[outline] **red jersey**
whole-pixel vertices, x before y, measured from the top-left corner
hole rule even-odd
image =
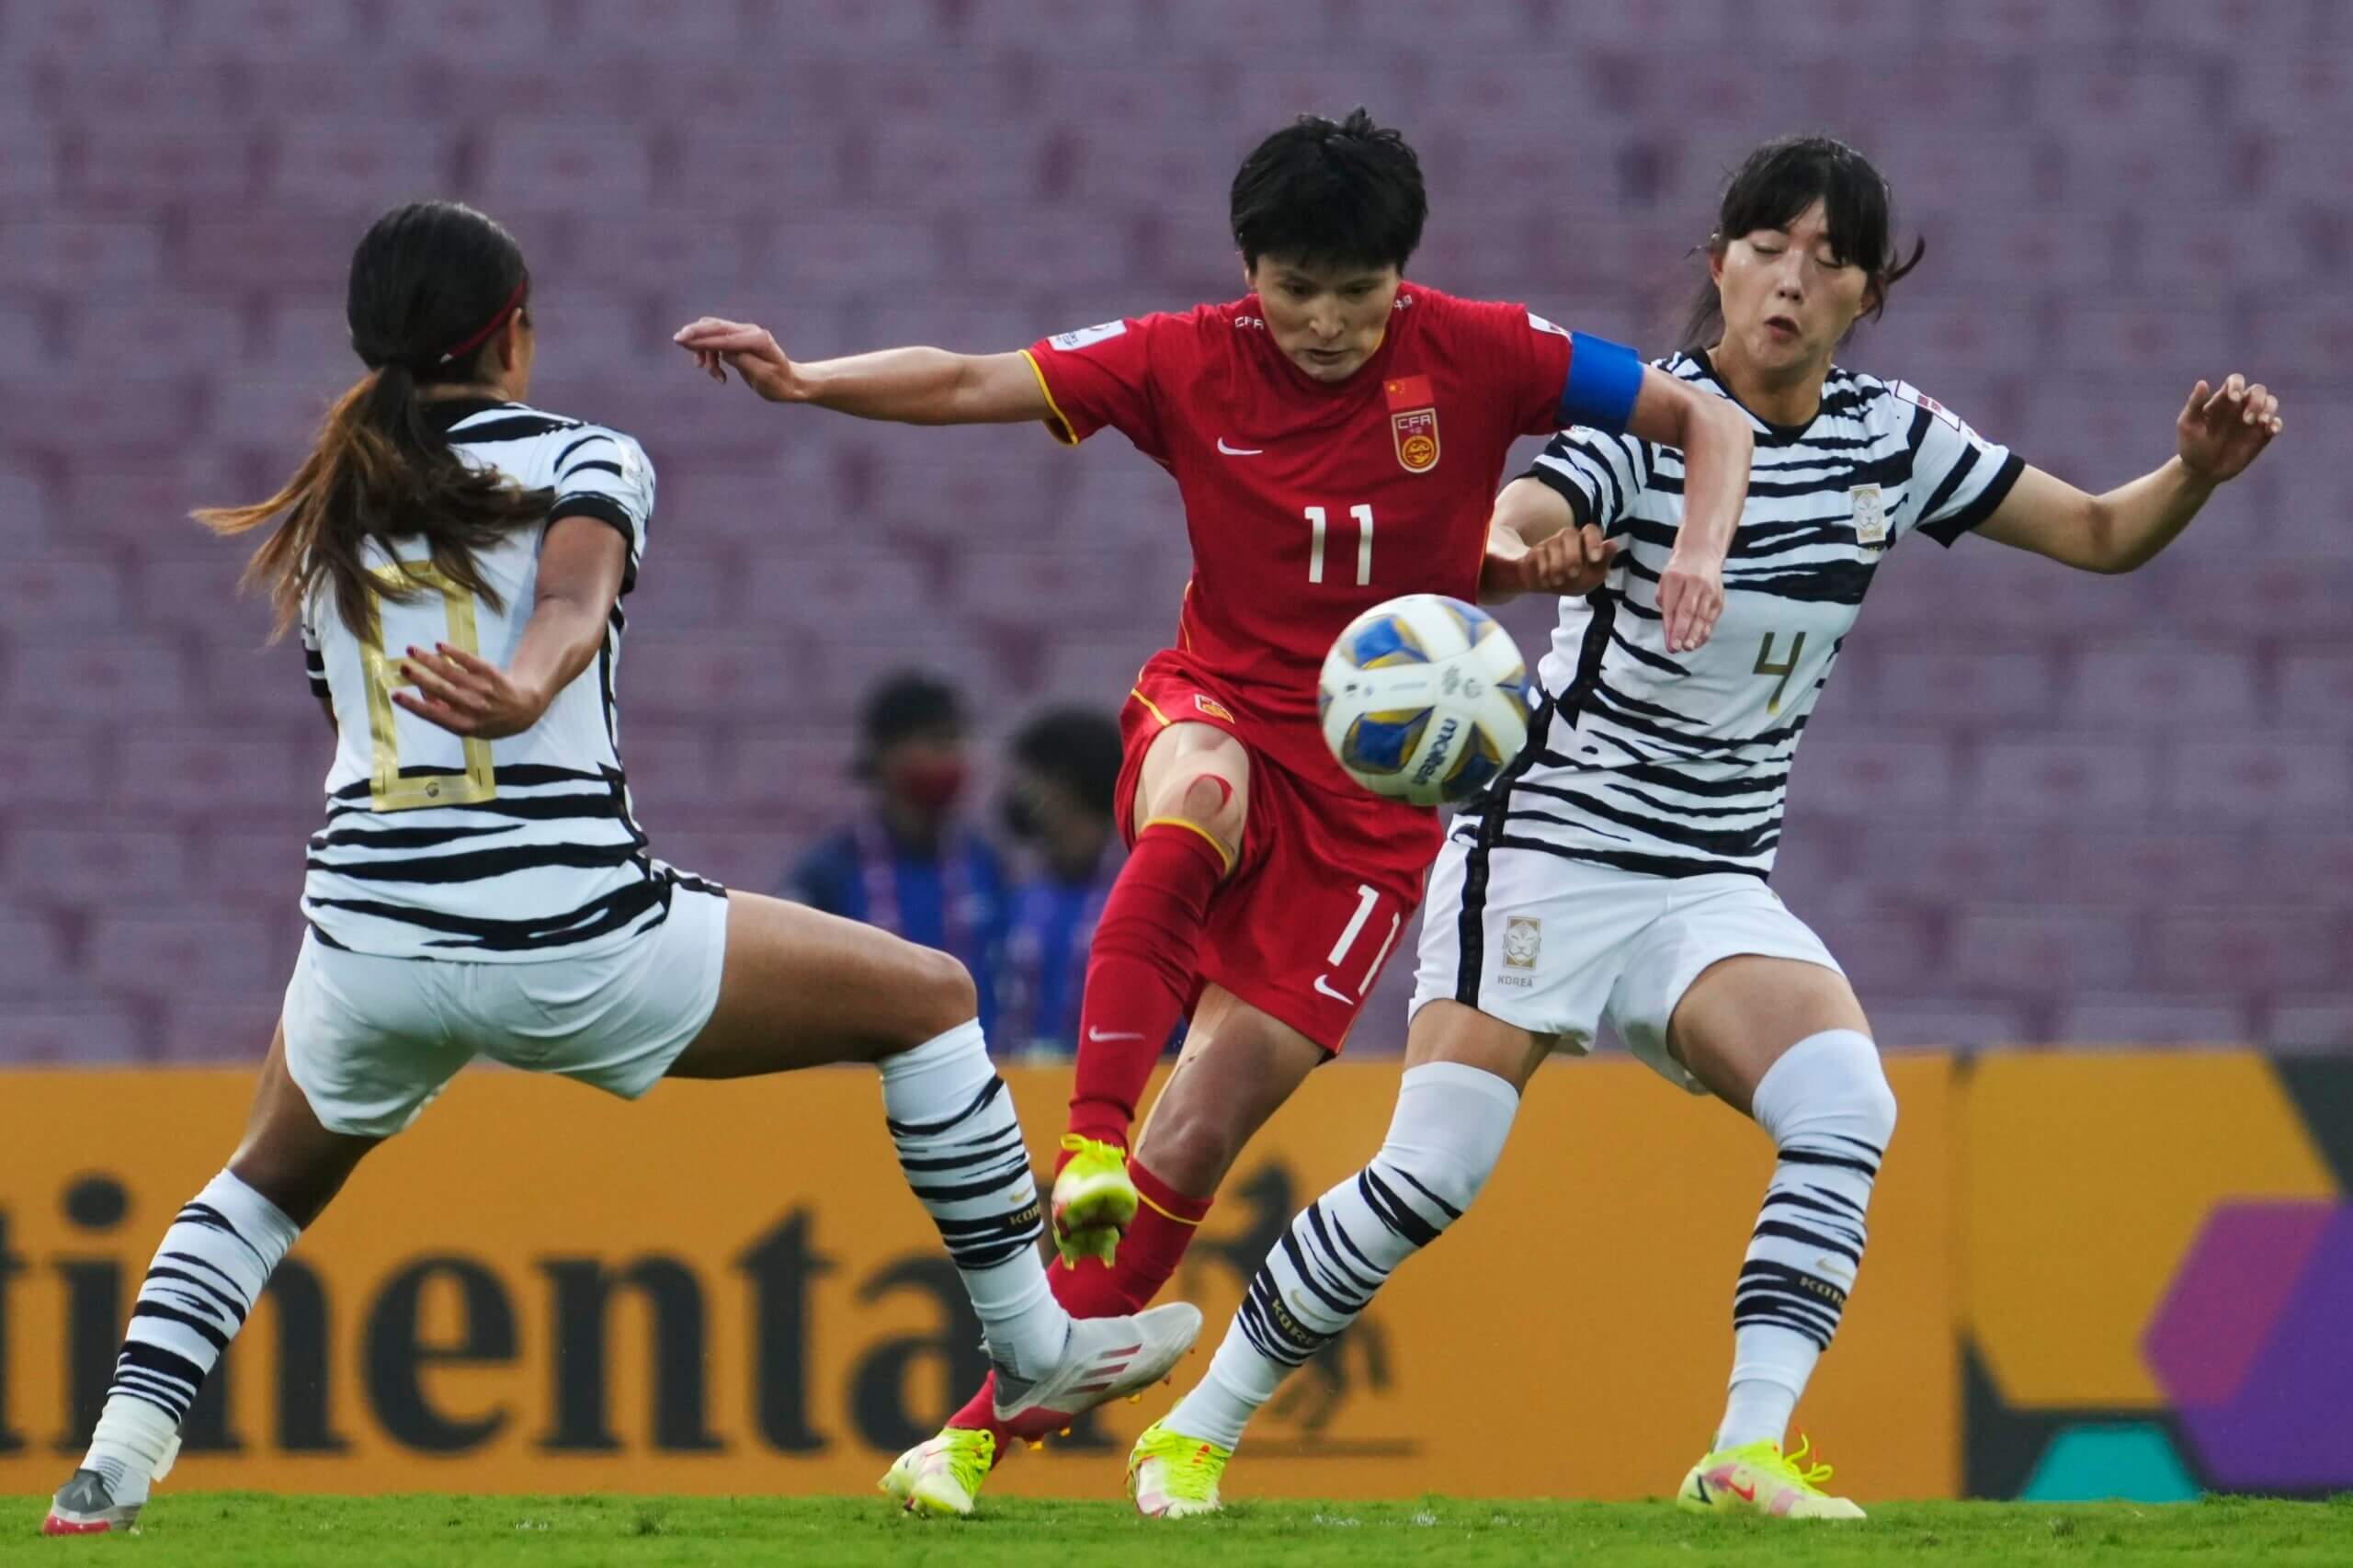
[[[1401,286],[1383,341],[1363,367],[1337,384],[1313,380],[1275,347],[1256,298],[1113,323],[1041,339],[1029,352],[1051,407],[1051,429],[1069,445],[1110,426],[1173,473],[1181,494],[1195,565],[1180,613],[1177,645],[1246,719],[1250,743],[1309,781],[1357,794],[1321,739],[1316,712],[1319,669],[1338,632],[1361,611],[1397,595],[1430,591],[1475,601],[1494,496],[1513,439],[1558,430],[1573,352],[1570,334],[1516,304],[1459,300],[1408,281]]]

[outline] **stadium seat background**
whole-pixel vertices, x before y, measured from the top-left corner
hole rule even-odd
[[[1062,328],[1240,291],[1222,215],[1232,165],[1256,137],[1294,112],[1368,104],[1423,148],[1434,214],[1414,276],[1662,351],[1672,345],[1722,172],[1756,139],[1815,127],[1852,138],[1885,167],[1928,258],[1845,358],[1914,381],[2029,460],[2097,490],[2160,462],[2190,381],[2244,368],[2283,393],[2288,437],[2156,565],[2124,580],[2083,576],[1976,541],[1902,550],[1872,597],[1802,756],[1777,887],[1840,952],[1891,1043],[2256,1041],[2342,1051],[2353,1028],[2353,521],[2341,461],[2353,409],[2353,13],[2321,0],[2005,0],[1999,4],[1405,4],[1401,0],[0,0],[0,530],[15,560],[0,617],[0,1062],[249,1060],[263,1047],[301,927],[294,900],[327,745],[291,647],[265,648],[266,609],[233,595],[242,555],[185,520],[188,506],[266,494],[295,460],[325,401],[354,376],[339,311],[349,248],[377,210],[412,195],[463,196],[512,226],[531,257],[542,344],[535,401],[637,434],[660,471],[660,504],[623,670],[625,745],[642,817],[665,858],[756,889],[847,801],[847,729],[863,684],[896,665],[935,665],[967,681],[990,740],[1048,699],[1114,703],[1171,623],[1187,562],[1173,486],[1112,435],[1063,453],[1038,431],[913,431],[773,409],[691,376],[667,334],[702,311],[759,318],[804,356],[915,341],[998,350]],[[1400,963],[1358,1042],[1378,1050],[1402,1034]],[[1511,622],[1533,653],[1547,617],[1519,606]]]

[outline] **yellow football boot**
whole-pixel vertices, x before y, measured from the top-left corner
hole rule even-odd
[[[1201,1439],[1186,1437],[1167,1427],[1165,1421],[1153,1424],[1140,1436],[1129,1460],[1127,1487],[1140,1513],[1150,1518],[1178,1518],[1215,1513],[1222,1509],[1218,1486],[1233,1451]]]
[[[1061,1139],[1061,1147],[1072,1155],[1055,1176],[1051,1202],[1054,1244],[1065,1266],[1074,1267],[1081,1256],[1097,1256],[1108,1265],[1114,1261],[1119,1242],[1133,1220],[1139,1205],[1138,1192],[1127,1170],[1127,1153],[1118,1146],[1068,1132]]]
[[[995,1438],[989,1430],[946,1427],[935,1437],[901,1455],[880,1482],[880,1489],[905,1512],[931,1517],[968,1517],[995,1461]]]
[[[1849,1500],[1826,1494],[1822,1488],[1832,1477],[1832,1467],[1826,1464],[1801,1465],[1811,1450],[1809,1440],[1802,1435],[1797,1449],[1785,1457],[1779,1444],[1768,1439],[1715,1451],[1704,1457],[1688,1474],[1677,1497],[1679,1505],[1688,1509],[1748,1511],[1774,1517],[1864,1519],[1864,1511]]]

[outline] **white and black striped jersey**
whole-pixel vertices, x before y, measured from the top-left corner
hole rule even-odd
[[[435,574],[420,540],[414,551],[369,546],[369,566],[389,581],[418,578],[425,590],[407,602],[379,599],[379,631],[364,639],[344,624],[324,583],[306,606],[301,626],[313,690],[331,704],[339,735],[326,782],[326,825],[310,840],[302,908],[322,940],[357,951],[392,957],[524,962],[594,953],[663,922],[681,875],[651,858],[632,812],[619,752],[613,682],[626,619],[617,602],[597,659],[559,693],[531,730],[506,740],[462,740],[392,703],[404,649],[446,642],[509,666],[533,605],[542,526],[517,528],[477,558],[483,575],[501,597],[497,607]],[[629,544],[623,592],[635,583],[654,498],[654,473],[637,442],[620,432],[513,404],[475,401],[431,406],[456,453],[554,497],[548,517],[585,516],[611,525]]]
[[[1566,599],[1539,679],[1549,697],[1526,754],[1483,809],[1464,814],[1454,832],[1645,874],[1681,876],[1733,871],[1769,876],[1779,842],[1787,785],[1796,747],[1879,564],[1898,540],[1917,530],[1948,546],[1997,508],[2025,465],[1911,386],[1833,369],[1815,418],[1802,426],[1777,426],[1756,418],[1752,476],[1724,573],[1726,605],[1708,643],[1695,653],[1667,654],[1657,587],[1683,517],[1684,461],[1678,449],[1576,426],[1554,437],[1529,472],[1567,498],[1579,521],[1600,525],[1620,549],[1604,585],[1584,601]],[[1732,397],[1702,352],[1656,361],[1666,373],[1728,400]]]

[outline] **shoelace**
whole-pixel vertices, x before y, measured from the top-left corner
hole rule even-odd
[[[1801,1460],[1813,1452],[1810,1437],[1801,1431],[1797,1447],[1783,1457],[1782,1462],[1800,1483],[1812,1490],[1818,1490],[1831,1479],[1834,1468],[1826,1462],[1818,1462],[1809,1467],[1801,1467]]]
[[[1059,1138],[1059,1149],[1075,1157],[1097,1150],[1117,1159],[1124,1160],[1124,1152],[1118,1145],[1073,1132],[1066,1132]]]

